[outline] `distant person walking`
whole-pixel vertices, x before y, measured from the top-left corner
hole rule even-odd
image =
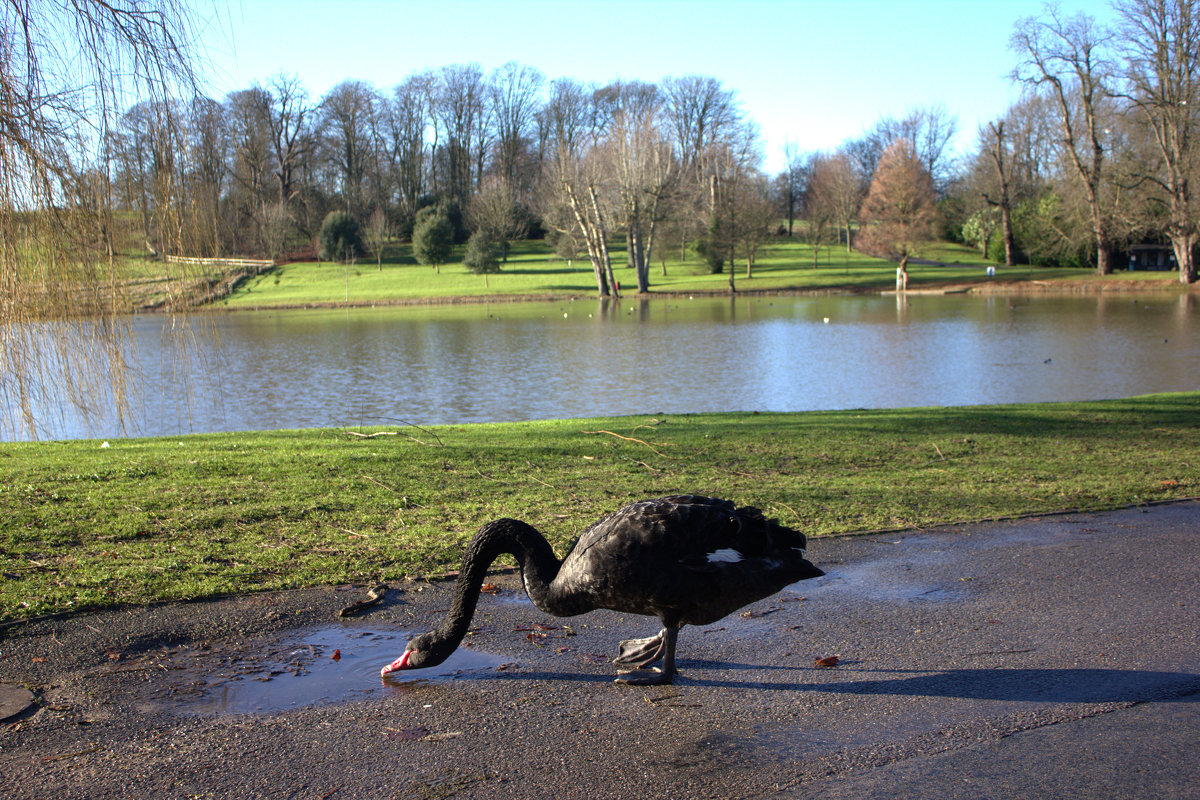
[[[908,279],[908,275],[905,264],[901,264],[898,268],[896,274],[896,291],[901,292],[906,291]]]

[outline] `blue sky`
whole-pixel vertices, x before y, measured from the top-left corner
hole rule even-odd
[[[831,149],[868,128],[883,114],[899,115],[910,107],[941,103],[960,118],[959,147],[972,148],[978,126],[1001,113],[1019,92],[1007,78],[1016,61],[1007,44],[1016,19],[1042,13],[1042,0],[640,0],[339,0],[233,0],[227,5],[218,1],[219,10],[204,35],[212,65],[211,93],[217,97],[284,72],[298,75],[315,99],[344,79],[360,79],[388,90],[411,73],[450,64],[478,62],[486,71],[511,60],[539,68],[548,78],[569,77],[602,83],[617,78],[656,82],[671,75],[700,74],[715,77],[737,92],[746,113],[759,124],[768,170],[780,170],[786,141],[803,150]],[[1108,3],[1097,0],[1061,0],[1062,10],[1109,18]]]

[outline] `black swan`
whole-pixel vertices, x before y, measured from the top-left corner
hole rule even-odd
[[[439,628],[411,639],[402,655],[381,670],[382,676],[397,670],[436,666],[449,658],[467,632],[488,566],[501,554],[512,554],[518,563],[528,596],[541,611],[558,616],[572,616],[600,608],[659,617],[664,628],[655,636],[622,642],[615,664],[631,668],[618,676],[617,683],[640,684],[670,684],[676,674],[675,649],[679,628],[685,624],[702,625],[714,622],[743,606],[769,596],[791,583],[825,574],[805,558],[806,536],[766,518],[756,508],[737,508],[730,501],[700,496],[674,496],[631,503],[588,527],[561,563],[543,536],[525,522],[504,518],[484,525],[467,546],[456,585],[453,605]],[[661,669],[649,668],[661,660]]]

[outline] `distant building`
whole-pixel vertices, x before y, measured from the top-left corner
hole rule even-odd
[[[1176,270],[1176,264],[1173,251],[1170,246],[1159,244],[1136,244],[1129,247],[1129,269],[1153,271],[1166,270]]]

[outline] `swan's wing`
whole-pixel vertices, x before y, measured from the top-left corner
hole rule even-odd
[[[803,550],[806,544],[804,535],[765,518],[756,508],[738,508],[727,500],[691,495],[681,495],[645,500],[630,504],[589,526],[576,543],[569,558],[586,558],[649,559],[701,568],[706,565],[767,557],[779,551]]]

